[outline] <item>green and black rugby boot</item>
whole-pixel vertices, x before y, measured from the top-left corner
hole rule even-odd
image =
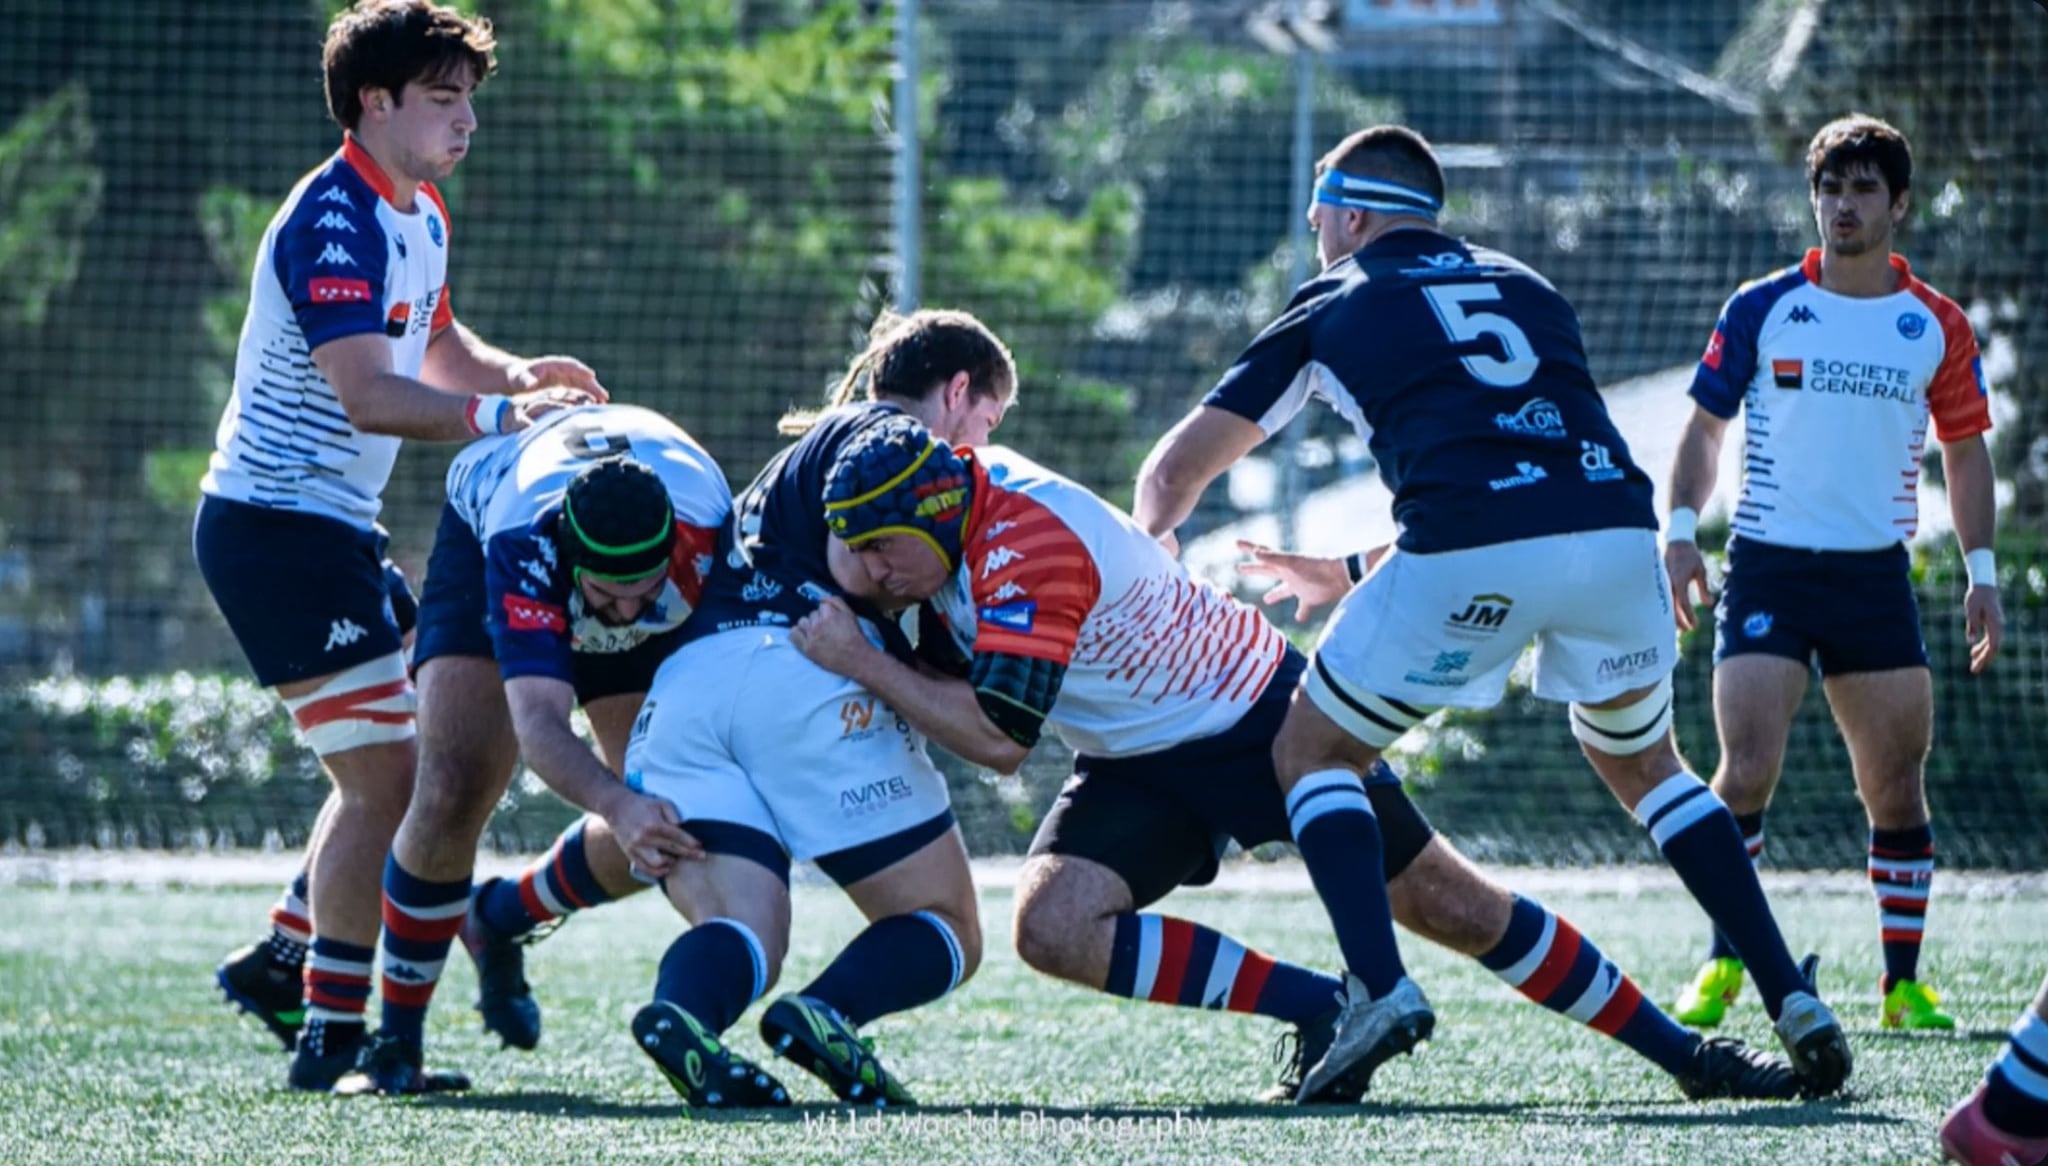
[[[760,1030],[763,1040],[780,1056],[806,1069],[825,1083],[841,1099],[852,1104],[881,1108],[916,1105],[915,1099],[882,1065],[874,1054],[871,1040],[859,1036],[835,1010],[818,1000],[791,993],[773,1002],[761,1017]]]

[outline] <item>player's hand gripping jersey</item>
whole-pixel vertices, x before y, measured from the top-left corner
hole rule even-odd
[[[372,158],[351,139],[327,163],[301,180],[271,222],[258,250],[236,364],[234,396],[224,411],[203,491],[253,505],[321,514],[368,529],[376,518],[401,438],[358,432],[310,355],[328,341],[369,332],[389,337],[396,374],[417,378],[432,334],[453,322],[446,284],[450,229],[447,208],[432,184],[423,184],[411,214],[391,205],[392,186]]]
[[[1655,528],[1651,483],[1631,460],[1589,373],[1576,313],[1543,277],[1509,256],[1424,230],[1400,230],[1378,239],[1299,288],[1288,310],[1255,339],[1204,401],[1277,432],[1315,395],[1323,398],[1365,437],[1393,498],[1402,549],[1429,554],[1569,532],[1618,528]]]
[[[1057,686],[1047,721],[1076,752],[1111,758],[1147,753],[1224,731],[1239,721],[1266,688],[1288,648],[1283,635],[1257,612],[1188,574],[1183,566],[1127,516],[1083,487],[1004,447],[962,450],[973,475],[973,509],[962,536],[961,565],[953,581],[930,601],[957,647],[973,658],[970,680],[982,689],[1001,684],[1007,662],[1038,661],[1055,666],[1040,682]]]
[[[1892,256],[1900,287],[1889,296],[1862,298],[1839,296],[1820,287],[1820,251],[1813,250],[1802,263],[1743,286],[1727,302],[1695,376],[1690,395],[1707,411],[1726,420],[1746,409],[1745,471],[1731,525],[1734,534],[1773,544],[1812,550],[1877,550],[1912,537],[1917,527],[1917,485],[1930,415],[1940,441],[1965,440],[1992,427],[1979,354],[1971,326],[1956,304],[1912,275],[1904,258]]]
[[[632,406],[600,405],[562,411],[519,433],[482,439],[469,445],[452,464],[447,479],[449,504],[484,546],[488,622],[495,656],[506,679],[534,674],[572,682],[572,653],[624,653],[684,623],[700,599],[717,532],[730,512],[731,496],[719,467],[690,436],[658,413]],[[665,588],[633,625],[608,626],[584,610],[583,596],[567,566],[558,562],[556,530],[569,484],[591,460],[625,452],[655,471],[668,487],[677,531]]]

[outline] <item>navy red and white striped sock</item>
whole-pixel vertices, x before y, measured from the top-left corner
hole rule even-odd
[[[507,939],[523,936],[539,926],[612,900],[591,870],[586,853],[585,820],[580,819],[560,835],[550,850],[528,865],[516,878],[491,880],[479,891],[477,909],[481,923]]]
[[[312,938],[312,929],[308,900],[308,880],[306,871],[301,869],[270,910],[271,933],[265,941],[266,954],[270,967],[297,974],[303,967]]]
[[[1198,1008],[1256,1013],[1300,1025],[1337,1006],[1345,992],[1338,978],[1269,957],[1207,927],[1186,920],[1154,914],[1125,913],[1116,916],[1111,964],[1105,991],[1123,997]]]
[[[1868,876],[1878,904],[1885,970],[1881,989],[1888,992],[1897,981],[1918,979],[1918,961],[1923,942],[1934,867],[1934,841],[1931,826],[1925,825],[1903,830],[1870,830]]]
[[[416,1048],[423,1040],[425,1018],[450,950],[469,910],[470,880],[466,878],[444,882],[428,881],[405,871],[394,854],[387,859],[383,878],[381,1004],[381,1031],[409,1040]]]
[[[298,1047],[304,1052],[315,1056],[344,1050],[361,1042],[371,986],[372,963],[375,953],[373,948],[315,935],[304,968],[305,1025]]]
[[[1531,899],[1516,896],[1507,932],[1495,947],[1478,957],[1481,963],[1528,999],[1618,1040],[1668,1072],[1680,1075],[1688,1070],[1701,1038],[1681,1027],[1639,991],[1638,987],[1567,921]]]

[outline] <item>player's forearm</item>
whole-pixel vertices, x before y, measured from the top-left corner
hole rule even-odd
[[[487,343],[457,320],[436,335],[428,344],[421,379],[455,393],[500,394],[516,391],[513,379],[523,359]]]
[[[497,401],[485,401],[471,394],[445,391],[417,380],[389,372],[376,375],[338,395],[351,424],[362,432],[419,440],[440,441],[463,441],[478,435],[478,414],[500,407]]]
[[[851,677],[890,706],[921,734],[964,760],[1004,773],[1014,773],[1030,750],[1009,737],[983,711],[972,686],[966,681],[914,669],[877,649],[866,655]]]
[[[1995,475],[1988,447],[1980,435],[1957,442],[1943,444],[1942,453],[1951,514],[1959,543],[1965,552],[1993,548],[1996,518]]]
[[[1135,520],[1151,537],[1158,538],[1176,529],[1191,513],[1211,479],[1184,465],[1174,455],[1169,434],[1148,456],[1137,478],[1132,514]]]
[[[626,788],[587,745],[575,735],[565,715],[559,718],[514,719],[521,754],[529,768],[556,794],[578,808],[607,818],[615,800]]]
[[[1704,508],[1712,496],[1717,482],[1718,467],[1725,424],[1697,409],[1681,437],[1675,460],[1669,495],[1669,508],[1673,511],[1685,509],[1696,513]]]

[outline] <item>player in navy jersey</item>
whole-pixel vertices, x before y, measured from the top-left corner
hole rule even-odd
[[[309,864],[273,913],[273,935],[230,956],[216,974],[231,1000],[260,1017],[296,1053],[289,1079],[294,1088],[324,1090],[356,1059],[378,922],[378,871],[406,803],[415,763],[413,694],[402,653],[400,617],[412,600],[383,559],[385,534],[375,521],[401,438],[454,441],[521,428],[551,409],[604,398],[591,369],[568,357],[519,358],[489,346],[455,320],[445,284],[452,233],[447,206],[435,187],[465,157],[477,125],[472,96],[494,66],[491,25],[422,0],[362,0],[331,21],[323,55],[328,108],[345,135],[341,150],[297,184],[270,223],[258,250],[234,377],[195,521],[194,550],[203,577],[261,684],[275,688],[336,786],[308,846]]]
[[[788,940],[791,859],[809,859],[843,887],[872,924],[806,986],[771,1003],[762,1019],[762,1035],[777,1052],[816,1074],[841,1098],[860,1104],[900,1105],[910,1098],[854,1031],[878,1017],[927,1004],[965,981],[979,963],[981,935],[973,885],[944,784],[916,736],[884,701],[810,664],[789,646],[790,629],[826,597],[845,594],[826,560],[827,532],[818,499],[837,452],[876,424],[907,414],[962,442],[985,441],[1015,397],[1016,374],[1009,352],[983,324],[964,312],[925,310],[881,317],[824,411],[790,414],[782,430],[802,438],[774,458],[736,499],[731,519],[720,528],[710,574],[679,648],[658,671],[627,749],[626,778],[634,788],[677,808],[694,860],[661,866],[670,903],[694,925],[663,956],[651,1002],[631,1022],[636,1042],[689,1105],[708,1107],[788,1104],[788,1094],[772,1076],[720,1039],[741,1014],[776,982]],[[558,902],[498,893],[479,899],[496,938],[515,939],[579,905]],[[858,603],[872,633],[907,654],[908,642],[879,609]]]
[[[866,429],[841,454],[821,500],[835,531],[834,552],[877,602],[919,601],[917,667],[872,645],[847,604],[829,598],[798,623],[790,641],[814,663],[860,684],[958,757],[1013,773],[1047,729],[1075,750],[1074,773],[1043,820],[1018,881],[1013,939],[1020,957],[1039,971],[1118,996],[1184,1006],[1258,1013],[1293,1025],[1290,1060],[1272,1100],[1354,1103],[1370,1085],[1368,1070],[1339,1075],[1314,1092],[1303,1092],[1303,1071],[1321,1060],[1333,1039],[1345,988],[1337,977],[1271,957],[1196,922],[1144,910],[1179,885],[1210,882],[1230,841],[1248,848],[1288,837],[1288,816],[1273,772],[1272,744],[1306,664],[1273,624],[1223,592],[1196,579],[1127,515],[1084,488],[1001,446],[954,452],[906,417]],[[1567,920],[1487,879],[1434,833],[1383,762],[1368,774],[1375,815],[1386,824],[1384,863],[1397,919],[1416,932],[1474,958],[1530,999],[1618,1040],[1673,1075],[1688,1097],[1788,1098],[1798,1091],[1790,1065],[1729,1040],[1703,1040],[1677,1025]]]
[[[423,590],[414,664],[420,691],[419,776],[383,872],[381,1026],[337,1091],[406,1094],[461,1083],[421,1069],[425,1015],[457,932],[479,964],[480,1009],[486,1026],[516,1047],[532,1048],[540,1036],[539,1015],[524,984],[520,949],[488,925],[494,898],[548,895],[592,906],[637,889],[633,864],[657,879],[679,858],[694,854],[668,805],[627,790],[618,777],[626,739],[653,676],[700,597],[717,529],[730,514],[730,493],[720,469],[697,443],[665,417],[644,408],[607,404],[561,412],[516,435],[478,440],[456,458],[447,473],[447,498]],[[489,882],[472,910],[472,874],[478,841],[520,758],[557,794],[587,813],[549,857],[538,881]],[[603,756],[576,738],[569,718],[580,704]]]
[[[1680,759],[1669,731],[1676,630],[1658,549],[1650,486],[1610,421],[1589,371],[1574,310],[1551,285],[1515,259],[1442,234],[1443,172],[1427,142],[1406,127],[1376,127],[1354,133],[1321,161],[1310,218],[1324,265],[1194,410],[1152,452],[1139,479],[1134,515],[1153,536],[1169,537],[1213,478],[1277,430],[1313,396],[1323,397],[1368,438],[1402,530],[1394,545],[1337,607],[1274,746],[1293,835],[1334,923],[1348,968],[1345,1011],[1329,1053],[1306,1074],[1304,1094],[1408,1050],[1432,1030],[1435,1016],[1398,956],[1382,864],[1380,830],[1361,780],[1388,747],[1438,708],[1495,705],[1523,646],[1536,639],[1535,692],[1571,706],[1570,724],[1594,770],[1645,826],[1707,912],[1749,952],[1780,1037],[1810,1091],[1834,1092],[1848,1075],[1851,1060],[1840,1027],[1786,949],[1728,811]]]
[[[1884,969],[1878,988],[1883,1028],[1948,1029],[1955,1025],[1918,969],[1935,859],[1922,770],[1932,739],[1932,682],[1904,543],[1918,527],[1917,485],[1930,422],[1940,446],[1951,511],[1969,574],[1964,607],[1973,674],[1991,665],[2003,626],[1993,555],[1995,480],[1984,434],[1992,425],[1974,333],[1959,306],[1914,276],[1891,243],[1910,201],[1911,155],[1905,135],[1881,120],[1857,114],[1828,124],[1813,138],[1806,161],[1820,245],[1798,264],[1742,286],[1724,307],[1690,390],[1696,406],[1682,437],[1673,477],[1666,558],[1682,627],[1694,626],[1690,590],[1713,602],[1695,532],[1698,511],[1712,496],[1721,445],[1730,419],[1745,414],[1744,475],[1734,510],[1725,591],[1718,601],[1713,696],[1722,754],[1712,787],[1735,813],[1754,857],[1764,848],[1764,815],[1780,775],[1789,729],[1815,666],[1846,745],[1869,825],[1869,878],[1878,903]],[[1679,999],[1680,1018],[1704,1027],[1718,1023],[1743,984],[1740,948],[1717,931],[1707,960]]]

